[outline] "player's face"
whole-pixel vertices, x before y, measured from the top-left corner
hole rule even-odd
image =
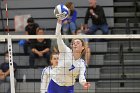
[[[51,63],[53,66],[57,66],[58,64],[59,55],[57,54],[53,55],[52,56]]]
[[[84,45],[83,45],[81,40],[77,39],[73,40],[72,44],[72,48],[73,52],[76,52],[79,53],[77,52],[81,53],[84,48]]]

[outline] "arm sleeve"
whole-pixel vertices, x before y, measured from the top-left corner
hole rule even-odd
[[[84,62],[82,62],[80,69],[79,81],[81,85],[84,85],[86,82],[86,77],[85,79],[86,71],[86,67]]]
[[[41,80],[40,93],[45,93],[46,87],[48,82],[47,81],[48,76],[46,70],[47,72],[47,68],[44,68],[42,72],[41,79]]]
[[[86,12],[84,23],[87,24],[88,24],[88,22],[90,14],[89,9],[91,8],[88,8]]]
[[[62,25],[59,23],[57,23],[56,30],[57,41],[58,49],[60,53],[65,52],[67,51],[65,50],[70,50],[66,45],[62,39],[61,33],[61,29]]]

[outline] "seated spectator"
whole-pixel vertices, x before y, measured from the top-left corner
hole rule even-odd
[[[0,84],[5,83],[3,82],[8,82],[9,84],[9,85],[8,89],[6,93],[11,93],[10,82],[10,74],[9,61],[9,56],[8,52],[5,52],[5,62],[0,64]],[[17,65],[14,61],[13,64],[14,72],[15,72],[17,68]],[[14,78],[15,86],[16,84],[16,78]]]
[[[90,40],[87,38],[82,39],[84,40],[85,44],[84,58],[86,62],[86,63],[88,66],[90,62],[91,50],[90,50],[88,42]],[[78,35],[85,35],[84,32],[85,32],[84,29],[84,25],[80,25],[82,26],[78,29],[77,29],[75,34]]]
[[[40,89],[41,93],[47,93],[49,83],[51,79],[51,72],[58,64],[59,55],[58,54],[54,52],[54,53],[51,54],[50,58],[51,66],[45,67],[42,72],[41,79],[41,84]]]
[[[70,13],[69,17],[67,19],[63,20],[62,29],[62,34],[65,35],[75,35],[76,27],[76,26],[77,12],[74,7],[74,4],[71,2],[67,2],[66,1],[65,6],[69,9]],[[72,40],[67,40],[69,39],[63,41],[68,45],[70,44],[68,43]]]
[[[28,18],[27,22],[27,26],[25,28],[25,34],[28,35],[36,35],[36,29],[40,26],[36,23],[35,23],[33,18],[31,17],[32,18]],[[33,43],[33,39],[28,39],[30,40],[27,39],[23,47],[24,47],[24,53],[27,54],[28,54],[28,46],[29,46],[32,41]]]
[[[51,40],[50,39],[38,38],[32,43],[31,44],[31,52],[29,58],[29,63],[30,67],[34,67],[35,58],[43,57],[47,59],[47,63],[49,64],[50,58],[50,52]],[[38,28],[37,31],[37,35],[44,35],[44,30],[42,28]]]
[[[89,0],[89,6],[86,13],[85,18],[85,27],[87,32],[85,33],[90,34],[95,34],[95,32],[99,29],[101,29],[103,33],[104,34],[108,34],[108,30],[109,32],[108,27],[108,26],[105,15],[104,11],[102,7],[98,5],[96,5],[96,0]],[[88,30],[88,21],[90,17],[92,20],[92,25]]]
[[[76,26],[77,12],[74,7],[74,4],[71,2],[66,2],[65,6],[69,9],[70,13],[69,17],[67,19],[63,20],[62,28],[63,34],[70,34],[75,35],[76,27]]]

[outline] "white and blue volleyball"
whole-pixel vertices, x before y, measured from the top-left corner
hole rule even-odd
[[[60,4],[56,6],[54,10],[54,15],[55,15],[57,19],[62,20],[66,19],[69,15],[69,10],[65,5],[61,4]]]

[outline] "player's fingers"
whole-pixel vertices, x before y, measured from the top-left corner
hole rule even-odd
[[[91,86],[89,82],[88,82],[84,85],[84,89],[87,89]]]

